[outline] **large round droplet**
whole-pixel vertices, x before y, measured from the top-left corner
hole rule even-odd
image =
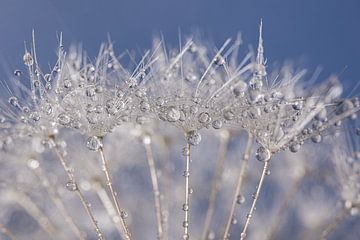
[[[93,151],[97,151],[101,149],[99,148],[102,148],[102,139],[96,136],[91,136],[93,137],[89,137],[86,142],[86,146],[89,150]]]
[[[257,149],[256,154],[256,159],[260,161],[269,161],[271,157],[271,152],[267,149],[261,146]]]
[[[59,123],[62,125],[69,125],[71,121],[71,119],[68,115],[64,113],[60,113],[58,116],[58,118],[57,118]]]
[[[221,128],[223,124],[221,120],[217,120],[213,121],[212,125],[214,129],[220,129]]]
[[[299,145],[301,144],[295,143],[293,144],[291,144],[289,148],[291,152],[293,152],[294,153],[299,151],[301,146]]]
[[[230,120],[234,119],[235,115],[231,110],[226,110],[228,111],[225,111],[223,115],[226,120]]]
[[[32,55],[28,52],[26,52],[23,57],[24,64],[27,66],[32,66],[34,62]]]
[[[180,119],[180,111],[174,107],[169,107],[166,111],[166,117],[167,121],[172,122],[174,122]]]
[[[205,123],[205,124],[210,122],[211,120],[210,116],[207,112],[203,112],[201,113],[200,113],[198,117],[198,121],[201,123]]]
[[[201,137],[200,133],[199,133],[196,131],[191,131],[187,133],[187,142],[191,145],[195,146],[199,144],[201,141]]]
[[[243,204],[245,201],[245,197],[243,195],[239,194],[237,197],[237,202],[236,200],[237,204]]]
[[[73,181],[71,180],[67,182],[66,185],[66,189],[70,191],[76,191],[78,189],[77,184]]]
[[[314,143],[318,143],[321,142],[322,138],[323,137],[319,134],[315,134],[317,135],[312,136],[311,139]]]
[[[14,75],[18,77],[21,75],[21,70],[16,69],[14,72]]]
[[[12,106],[16,107],[20,106],[19,105],[17,97],[13,96],[9,98],[8,101]]]

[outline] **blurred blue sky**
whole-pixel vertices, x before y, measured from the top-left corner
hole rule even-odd
[[[0,60],[5,60],[10,70],[21,64],[24,40],[30,41],[31,29],[35,28],[38,47],[37,51],[41,58],[41,64],[53,62],[56,45],[56,33],[63,31],[67,47],[71,43],[81,42],[91,56],[95,56],[101,42],[105,41],[109,32],[116,44],[116,48],[119,53],[125,49],[144,49],[149,47],[153,36],[161,31],[164,35],[166,40],[173,45],[177,44],[178,34],[178,29],[185,33],[189,33],[193,29],[199,29],[206,37],[212,39],[218,46],[228,37],[233,37],[241,30],[245,44],[256,44],[259,21],[262,17],[264,22],[265,53],[270,63],[274,61],[299,60],[312,69],[320,65],[324,68],[323,77],[331,73],[341,74],[341,79],[348,82],[353,86],[359,80],[360,58],[360,0],[218,0],[106,0],[0,0]]]

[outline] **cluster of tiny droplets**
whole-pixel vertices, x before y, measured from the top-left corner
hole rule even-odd
[[[203,128],[212,128],[216,130],[224,128],[245,130],[254,136],[259,146],[256,151],[256,159],[267,164],[275,153],[287,149],[297,153],[308,138],[315,143],[321,142],[324,134],[338,130],[345,118],[356,119],[356,113],[360,108],[359,98],[341,99],[342,87],[339,81],[334,78],[314,89],[307,91],[296,85],[303,77],[302,72],[281,74],[272,82],[266,70],[261,30],[255,62],[248,56],[239,64],[235,64],[237,55],[234,51],[241,43],[237,40],[232,46],[229,39],[213,56],[204,45],[189,39],[183,47],[166,52],[161,41],[155,43],[154,51],[146,52],[140,62],[132,71],[125,68],[116,57],[111,44],[103,45],[96,62],[86,61],[86,55],[79,49],[74,49],[66,54],[61,42],[58,52],[58,59],[53,69],[47,73],[42,71],[36,58],[35,43],[30,51],[26,50],[22,60],[28,69],[30,81],[29,87],[20,82],[24,72],[18,69],[14,70],[14,83],[23,90],[24,99],[12,94],[8,99],[9,107],[1,105],[2,110],[0,116],[2,149],[12,142],[12,138],[20,138],[24,136],[40,136],[49,148],[54,147],[52,139],[65,129],[76,130],[87,137],[85,145],[90,151],[99,152],[103,147],[103,138],[117,127],[127,123],[151,127],[157,121],[165,122],[183,131],[188,146],[183,148],[183,155],[190,161],[190,146],[200,145],[202,137],[199,132]],[[190,171],[188,165],[183,174],[187,186],[186,195],[191,193],[189,182]],[[69,179],[65,186],[70,192],[79,190],[77,183]],[[185,219],[183,226],[185,230],[184,239],[189,239],[189,222]],[[189,213],[188,197],[182,207],[186,215]],[[244,195],[238,195],[236,201],[239,205],[245,202]],[[121,218],[126,219],[127,213],[121,210]],[[211,231],[207,239],[213,239],[214,235]],[[360,129],[356,127],[355,133],[360,136]],[[234,215],[231,223],[236,224],[237,220]],[[246,232],[242,232],[241,239],[246,238]],[[252,198],[257,199],[259,195],[257,191]],[[270,171],[266,168],[265,174],[269,175]],[[100,231],[98,238],[104,239]]]

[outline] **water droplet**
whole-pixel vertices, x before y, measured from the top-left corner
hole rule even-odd
[[[250,88],[256,90],[260,90],[262,88],[263,84],[262,80],[256,77],[254,77],[250,80],[249,84]]]
[[[183,211],[188,211],[189,209],[189,205],[187,204],[183,204],[183,209],[182,207]]]
[[[19,107],[19,103],[17,97],[13,96],[9,98],[8,101],[11,105],[15,107]]]
[[[64,113],[60,113],[58,116],[58,121],[61,125],[65,125],[65,126],[70,124],[71,120],[71,119],[68,115]]]
[[[67,182],[66,185],[66,189],[70,191],[76,191],[78,189],[77,184],[73,181],[71,180]]]
[[[226,120],[230,120],[234,119],[235,115],[231,110],[226,110],[228,111],[225,111],[223,115]]]
[[[146,123],[148,120],[148,118],[144,116],[137,116],[136,121],[136,123],[141,125]]]
[[[183,147],[182,150],[182,155],[185,156],[189,156],[190,152],[188,148],[189,147]]]
[[[39,121],[40,119],[40,114],[36,111],[34,112],[29,116],[35,121]]]
[[[211,120],[211,119],[210,115],[206,112],[203,112],[199,114],[198,119],[199,122],[205,124],[210,122]]]
[[[221,128],[223,124],[221,120],[217,120],[213,121],[212,125],[214,129],[220,129]]]
[[[225,59],[221,56],[219,55],[215,57],[214,60],[214,64],[218,65],[219,66],[223,66],[225,63]]]
[[[243,195],[239,194],[237,197],[237,202],[236,200],[237,204],[243,204],[245,201],[245,197]]]
[[[102,139],[96,136],[91,136],[93,137],[89,137],[86,142],[86,146],[89,150],[93,151],[97,151],[101,149],[99,148],[102,148]]]
[[[237,219],[233,216],[231,220],[231,222],[233,225],[237,224]]]
[[[356,128],[355,131],[356,135],[360,136],[360,128]]]
[[[69,80],[65,80],[64,83],[64,88],[71,88],[72,86],[72,82]]]
[[[317,143],[321,142],[322,138],[323,137],[319,134],[317,134],[311,137],[312,142]]]
[[[293,144],[291,144],[289,148],[291,152],[295,153],[299,151],[301,146],[299,145],[301,144],[295,143]]]
[[[166,117],[167,121],[172,122],[174,122],[180,119],[180,112],[177,108],[173,107],[169,107],[166,111]]]
[[[34,62],[32,55],[28,52],[26,52],[23,56],[23,60],[25,65],[28,66],[32,66]]]
[[[189,222],[187,221],[183,221],[183,227],[185,228],[189,226]]]
[[[51,74],[46,74],[44,75],[44,79],[46,82],[50,82],[51,80]]]
[[[199,144],[201,141],[201,137],[200,133],[199,133],[196,131],[191,131],[187,133],[187,142],[191,145],[195,146]]]
[[[303,106],[301,102],[295,102],[292,106],[293,109],[299,111],[297,110],[301,110]]]
[[[126,219],[128,216],[128,214],[125,210],[121,210],[120,215],[122,219]]]
[[[256,154],[256,159],[260,161],[269,161],[271,157],[271,152],[267,149],[261,146],[257,149]]]
[[[150,104],[146,101],[141,101],[140,106],[140,110],[144,112],[148,112],[150,109]]]
[[[27,163],[28,167],[32,169],[37,169],[39,166],[39,161],[38,161],[34,159],[29,159]]]
[[[18,77],[20,76],[22,72],[20,72],[22,71],[17,69],[14,71],[14,75]]]
[[[183,236],[183,240],[189,240],[189,234],[184,234]]]

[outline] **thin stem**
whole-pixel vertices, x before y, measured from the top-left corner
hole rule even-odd
[[[229,139],[230,135],[228,131],[224,130],[225,131],[220,132],[220,143],[216,167],[215,174],[211,187],[211,192],[209,198],[209,203],[205,220],[205,222],[202,235],[202,239],[205,240],[207,239],[209,233],[209,229],[214,211],[215,209],[216,198],[220,187],[221,179],[223,172],[224,164],[226,156]]]
[[[229,234],[232,221],[234,215],[237,202],[242,201],[239,199],[241,196],[241,189],[245,178],[247,173],[248,163],[249,158],[252,147],[253,141],[253,136],[249,133],[247,143],[245,151],[242,158],[240,170],[237,181],[236,188],[233,198],[231,207],[224,233],[223,238],[223,240],[225,240],[229,238]]]
[[[72,170],[68,165],[65,159],[60,151],[59,147],[53,139],[54,146],[54,150],[59,160],[69,179],[69,183],[73,184],[73,186],[74,186],[72,190],[76,192],[80,200],[82,205],[90,218],[91,221],[94,227],[98,240],[104,240],[103,234],[102,233],[98,225],[98,221],[95,218],[90,206],[92,206],[85,199],[83,194],[79,187]]]
[[[190,184],[190,159],[190,152],[191,148],[189,143],[187,143],[186,148],[186,163],[185,170],[183,175],[185,179],[185,200],[183,205],[184,217],[183,225],[184,231],[183,239],[186,240],[190,239],[189,234],[189,204]]]
[[[131,235],[126,222],[126,214],[125,210],[121,209],[117,195],[117,192],[113,189],[113,184],[110,173],[107,160],[105,157],[103,148],[102,146],[99,150],[100,155],[102,164],[102,168],[105,174],[108,188],[111,194],[112,199],[115,206],[116,211],[120,220],[121,226],[123,230],[124,239],[131,239]]]
[[[168,196],[170,190],[173,185],[172,171],[170,166],[171,162],[170,149],[170,144],[168,140],[167,140],[165,136],[160,137],[161,156],[162,155],[160,163],[161,174],[163,181],[163,186],[162,190],[164,198],[163,200],[162,198],[162,211],[163,229],[163,233],[164,239],[168,239],[169,238],[168,233],[169,226],[169,222],[168,218],[169,210],[174,205],[174,201],[169,201],[169,198],[165,197]]]
[[[110,198],[103,185],[100,181],[97,180],[96,179],[92,185],[109,216],[112,220],[114,223],[117,230],[121,237],[123,231],[119,223],[120,220],[117,214],[111,199]]]
[[[4,235],[8,236],[11,240],[17,240],[14,234],[6,227],[4,225],[0,224],[0,233],[1,231]]]
[[[85,238],[84,234],[83,234],[75,223],[74,219],[73,219],[62,201],[60,197],[56,192],[55,190],[56,188],[55,187],[50,181],[40,166],[39,166],[35,169],[33,169],[35,174],[38,178],[40,181],[44,182],[43,186],[44,186],[50,197],[63,216],[65,221],[69,224],[73,232],[74,232],[78,239],[84,240]]]
[[[349,213],[349,209],[345,208],[343,208],[336,216],[333,222],[330,223],[324,230],[321,235],[321,240],[325,240],[337,227],[345,218]]]
[[[158,234],[158,239],[162,240],[164,237],[163,227],[162,210],[160,195],[160,192],[158,182],[158,178],[155,163],[151,146],[151,140],[150,136],[144,136],[143,138],[143,142],[145,149],[148,163],[151,177],[153,192],[154,193],[155,211],[157,220]]]
[[[240,237],[240,240],[244,240],[246,238],[247,230],[250,224],[250,221],[252,217],[255,210],[257,201],[259,197],[266,174],[267,171],[269,166],[270,159],[269,159],[264,162],[263,170],[258,184],[257,189],[254,195],[253,196],[253,200],[252,205],[249,212],[246,217],[246,221]]]
[[[65,239],[61,232],[58,231],[58,230],[53,223],[42,211],[26,193],[19,191],[14,192],[16,195],[15,199],[18,204],[22,206],[31,217],[36,221],[43,231],[47,233],[50,238],[54,239],[59,237],[59,233],[62,236],[61,239]]]

